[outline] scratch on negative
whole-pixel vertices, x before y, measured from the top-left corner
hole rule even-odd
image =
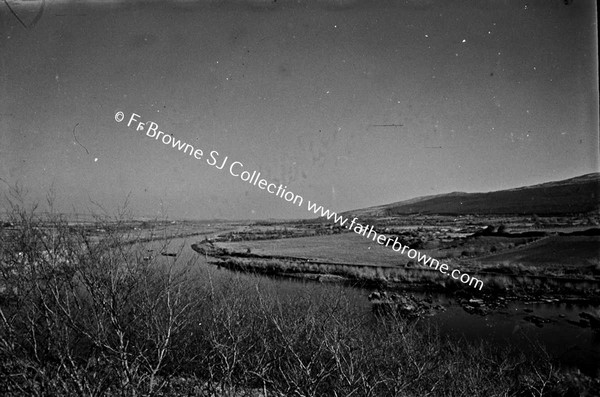
[[[79,142],[75,134],[75,130],[79,123],[78,123],[74,126],[73,131],[73,136],[77,144],[78,144],[85,149],[87,154],[89,155],[89,153],[88,149]]]

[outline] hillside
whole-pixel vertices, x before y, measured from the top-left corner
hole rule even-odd
[[[592,173],[560,181],[556,181],[535,185],[485,193],[474,193],[456,192],[431,196],[426,196],[384,205],[349,211],[343,215],[360,217],[371,216],[388,216],[420,213],[425,214],[523,214],[554,215],[573,213],[585,213],[599,210],[600,173]]]

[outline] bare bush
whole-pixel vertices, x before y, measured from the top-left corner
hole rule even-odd
[[[4,305],[0,306],[0,355],[5,358],[3,367],[5,392],[19,391],[29,395],[59,394],[64,395],[102,395],[115,389],[128,395],[151,394],[159,390],[164,382],[160,376],[162,369],[174,362],[173,345],[190,321],[189,312],[194,305],[185,291],[183,274],[175,274],[173,267],[143,261],[140,247],[126,243],[119,226],[127,220],[98,221],[105,233],[97,238],[90,237],[80,228],[70,225],[59,215],[51,213],[36,214],[36,206],[25,208],[18,191],[9,201],[11,229],[2,229],[2,250],[0,254]]]
[[[218,284],[190,273],[194,264],[149,257],[147,246],[130,234],[123,211],[115,219],[97,218],[94,229],[102,229],[99,234],[68,222],[58,214],[38,212],[37,206],[25,206],[17,189],[9,199],[9,215],[0,228],[0,394],[11,396],[140,396],[206,395],[211,396],[273,395],[288,396],[365,396],[564,395],[577,389],[582,381],[559,372],[548,356],[527,357],[461,341],[443,340],[437,331],[418,323],[409,323],[398,316],[374,317],[360,312],[342,295],[343,288],[331,286],[324,295],[285,298],[250,281],[236,278]],[[586,377],[586,388],[598,387]]]

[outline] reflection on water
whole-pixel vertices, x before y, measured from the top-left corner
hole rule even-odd
[[[593,376],[600,376],[600,332],[580,327],[569,322],[578,322],[582,311],[593,311],[599,309],[590,305],[567,303],[541,303],[529,304],[509,302],[508,307],[492,315],[482,316],[465,312],[452,297],[441,294],[428,294],[436,301],[447,306],[447,310],[422,321],[437,327],[443,336],[462,337],[470,341],[484,340],[497,345],[513,345],[526,352],[538,343],[543,346],[564,365],[576,367]],[[170,242],[169,252],[182,250],[177,259],[179,266],[193,263],[193,267],[205,281],[209,280],[216,285],[234,279],[250,282],[265,291],[275,294],[285,300],[309,296],[313,299],[330,297],[332,293],[342,295],[357,309],[357,314],[368,318],[372,317],[370,304],[366,296],[371,292],[363,289],[310,282],[290,280],[276,280],[263,276],[236,273],[208,264],[206,259],[191,249],[190,244],[194,242],[183,239],[177,239]],[[551,321],[539,327],[524,318],[532,315],[542,317]],[[414,293],[415,296],[424,298],[426,294]],[[165,260],[175,260],[165,256]]]
[[[433,317],[429,320],[438,326],[443,334],[462,336],[469,340],[475,340],[482,339],[495,344],[512,344],[526,351],[534,348],[534,344],[538,343],[545,347],[550,354],[555,357],[564,365],[577,367],[588,374],[593,376],[600,375],[600,333],[571,324],[567,321],[579,322],[579,312],[594,309],[588,305],[578,305],[559,303],[554,304],[542,303],[531,304],[515,303],[510,303],[506,309],[492,315],[482,316],[467,313],[459,305],[451,301],[448,310]],[[552,321],[540,327],[524,319],[532,314]]]

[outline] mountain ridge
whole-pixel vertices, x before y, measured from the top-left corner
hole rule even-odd
[[[417,214],[434,214],[455,215],[478,214],[525,214],[552,215],[568,213],[586,213],[600,210],[600,172],[595,172],[561,180],[495,191],[470,193],[464,192],[455,192],[417,197],[407,200],[342,212],[346,216],[387,216]]]

